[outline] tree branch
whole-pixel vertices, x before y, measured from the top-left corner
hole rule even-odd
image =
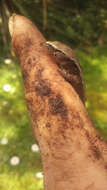
[[[26,18],[19,15],[15,15],[10,18],[9,23],[9,28],[12,40],[13,47],[16,54],[19,60],[23,78],[24,82],[25,92],[25,97],[27,104],[28,109],[30,113],[34,134],[39,144],[42,158],[44,175],[45,190],[107,190],[107,143],[102,140],[97,133],[97,132],[89,118],[87,112],[78,95],[74,90],[70,84],[62,77],[58,71],[58,68],[53,57],[50,55],[48,50],[45,44],[46,41],[42,35],[34,25]]]

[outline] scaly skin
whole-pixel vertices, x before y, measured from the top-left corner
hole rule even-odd
[[[44,45],[46,41],[42,35],[34,25],[28,19],[20,15],[16,15],[10,18],[9,23],[9,28],[12,40],[13,47],[17,57],[18,57],[24,82],[25,92],[25,97],[30,114],[33,128],[35,136],[39,144],[42,158],[44,175],[45,190],[107,190],[107,143],[102,140],[97,133],[97,132],[89,118],[87,112],[78,95],[69,83],[60,75],[58,71],[58,67],[53,58],[48,51],[47,47]]]
[[[54,58],[57,65],[58,65],[60,74],[63,76],[66,81],[70,83],[75,90],[79,96],[83,103],[85,103],[85,87],[82,73],[82,69],[81,68],[78,60],[76,56],[74,51],[66,45],[58,41],[47,41],[46,44],[49,50],[49,51]]]

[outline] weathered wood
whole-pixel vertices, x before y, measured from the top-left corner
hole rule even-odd
[[[46,41],[42,35],[34,25],[28,19],[24,17],[19,15],[15,15],[10,18],[9,23],[9,28],[15,53],[19,60],[22,74],[24,82],[25,92],[25,96],[27,104],[28,109],[30,113],[34,134],[39,144],[42,158],[44,175],[45,190],[107,190],[107,143],[102,140],[99,136],[95,128],[89,118],[86,110],[78,95],[69,83],[68,84],[58,71],[58,67],[55,62],[54,58],[50,55],[46,46],[44,45]]]

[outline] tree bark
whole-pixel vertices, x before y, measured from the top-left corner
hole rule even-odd
[[[15,53],[19,60],[22,74],[24,82],[25,93],[25,97],[28,109],[30,113],[34,134],[38,142],[40,148],[42,159],[43,164],[44,178],[45,190],[107,190],[107,143],[102,140],[99,136],[95,128],[90,120],[87,112],[78,95],[73,88],[69,83],[65,81],[58,71],[58,68],[53,57],[49,53],[47,48],[45,45],[46,40],[34,25],[28,19],[23,16],[15,15],[10,18],[9,23],[9,28]]]

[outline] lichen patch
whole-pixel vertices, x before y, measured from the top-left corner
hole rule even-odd
[[[35,87],[35,91],[36,91],[38,95],[43,96],[49,96],[51,92],[51,90],[48,86],[44,80],[43,80],[39,81],[39,82]]]
[[[67,109],[62,99],[61,95],[58,94],[56,97],[53,97],[49,98],[49,104],[50,112],[54,115],[60,114],[62,117],[66,117],[67,115]]]

